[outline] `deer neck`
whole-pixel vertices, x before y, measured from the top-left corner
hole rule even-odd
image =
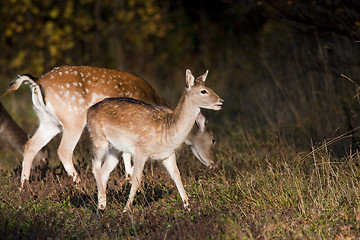
[[[174,111],[171,115],[171,117],[168,122],[166,138],[169,145],[178,146],[182,144],[190,132],[195,122],[195,120],[200,111],[199,106],[193,104],[185,91],[179,102],[179,103]]]

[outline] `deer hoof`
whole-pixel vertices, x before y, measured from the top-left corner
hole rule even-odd
[[[103,209],[99,209],[98,207],[96,214],[100,217],[102,217],[104,214],[105,210]]]
[[[187,200],[185,201],[184,202],[184,209],[188,211],[192,210],[190,208],[189,202]]]
[[[106,207],[106,203],[99,203],[98,207],[98,211],[104,211]]]
[[[126,174],[125,181],[129,181],[130,182],[132,178],[133,177],[129,174]]]
[[[102,196],[98,196],[98,210],[104,210],[106,206],[106,195],[100,195]]]
[[[77,185],[81,184],[81,180],[79,176],[75,176],[74,175],[73,180],[75,183],[75,185]]]
[[[131,210],[130,206],[126,205],[123,211],[123,213],[125,213],[130,212],[131,214]]]

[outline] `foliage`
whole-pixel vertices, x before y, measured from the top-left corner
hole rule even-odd
[[[302,24],[298,27],[308,28],[310,27],[326,32],[333,32],[356,39],[360,39],[360,23],[359,19],[360,15],[360,6],[359,2],[350,0],[340,1],[326,1],[318,0],[309,2],[305,4],[297,1],[289,1],[267,0],[266,2],[277,12],[276,15],[281,14],[285,16],[289,20]]]
[[[116,1],[95,1],[91,0],[71,1],[59,1],[53,2],[37,0],[30,0],[18,1],[5,1],[0,8],[1,20],[0,32],[3,33],[2,48],[6,50],[4,56],[0,61],[7,68],[25,71],[30,71],[36,74],[40,74],[54,65],[73,64],[77,62],[99,64],[108,61],[108,57],[103,53],[112,53],[112,58],[120,67],[125,60],[122,52],[127,51],[127,54],[139,55],[143,52],[152,52],[153,45],[149,44],[153,38],[163,38],[171,26],[164,21],[164,12],[167,8],[158,6],[155,0],[148,1],[140,0]],[[102,61],[96,63],[96,58]]]

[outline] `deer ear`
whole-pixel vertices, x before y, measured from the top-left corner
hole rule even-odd
[[[187,69],[186,72],[186,87],[189,91],[194,84],[194,81],[195,79],[193,75],[189,69]]]
[[[199,113],[196,119],[196,123],[199,128],[202,132],[204,132],[206,128],[205,123],[206,118],[205,117],[202,113]]]
[[[206,70],[206,72],[202,75],[197,78],[197,80],[201,80],[201,81],[205,82],[206,79],[208,74],[208,70]]]

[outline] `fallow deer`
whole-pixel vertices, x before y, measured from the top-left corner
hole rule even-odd
[[[23,155],[24,151],[24,146],[28,139],[28,135],[11,117],[1,102],[0,105],[0,139],[8,143],[21,154]],[[48,151],[46,148],[42,148],[35,157],[34,162],[33,160],[32,168],[39,166],[43,168],[47,165]]]
[[[90,106],[107,97],[129,97],[143,101],[152,104],[156,104],[170,111],[172,111],[164,101],[146,81],[132,74],[115,70],[85,66],[62,66],[53,69],[39,78],[35,78],[28,74],[20,75],[13,80],[7,92],[15,91],[20,87],[23,82],[29,83],[31,88],[33,105],[40,121],[39,127],[35,133],[25,145],[23,164],[21,176],[21,186],[23,187],[24,182],[29,179],[30,171],[30,167],[36,153],[52,139],[58,133],[62,132],[62,137],[58,151],[58,155],[67,173],[76,181],[80,179],[74,167],[72,159],[73,151],[80,137],[85,125],[86,112]],[[196,157],[207,166],[214,166],[215,159],[215,155],[213,151],[214,140],[212,132],[204,126],[204,117],[200,114],[198,120],[186,142],[190,147]],[[130,162],[130,155],[124,154],[126,175],[131,177],[132,169]]]
[[[224,101],[210,88],[205,85],[205,81],[208,71],[203,75],[195,79],[190,70],[186,70],[186,87],[178,104],[174,111],[167,111],[160,107],[130,98],[108,98],[101,101],[90,107],[87,113],[87,125],[93,145],[94,151],[94,156],[92,161],[93,171],[97,183],[98,193],[98,210],[104,210],[106,206],[106,179],[117,163],[117,159],[114,155],[114,149],[123,152],[131,154],[134,158],[134,170],[131,182],[132,183],[129,196],[124,211],[130,210],[134,197],[141,181],[144,165],[146,161],[150,158],[154,160],[161,160],[175,183],[181,196],[185,209],[189,207],[188,198],[180,178],[180,174],[176,162],[175,151],[185,140],[190,132],[200,111],[200,107],[215,110],[220,110]],[[107,170],[106,175],[104,172],[103,161],[105,166],[110,166]]]

